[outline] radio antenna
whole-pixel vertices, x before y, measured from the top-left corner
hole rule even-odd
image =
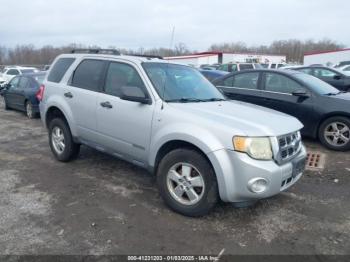
[[[167,83],[168,71],[169,63],[170,63],[168,58],[167,60],[166,73],[166,77],[164,82],[162,96],[162,104],[161,108],[163,111],[164,106],[165,92],[166,85]],[[168,57],[172,56],[171,55],[171,51],[173,46],[175,31],[175,26],[173,26],[171,35],[170,44],[169,42]]]

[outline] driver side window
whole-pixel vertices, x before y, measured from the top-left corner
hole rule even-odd
[[[266,73],[265,76],[265,90],[267,91],[280,93],[284,93],[291,94],[296,91],[300,90],[304,90],[304,89],[299,83],[292,79],[286,76],[280,74],[272,73]]]
[[[145,92],[145,86],[141,78],[135,68],[127,64],[123,63],[112,62],[109,66],[105,82],[105,88],[104,86],[105,93],[111,95],[115,96],[120,97],[122,88],[126,89],[130,87],[136,87]]]
[[[321,77],[332,78],[337,75],[336,73],[330,70],[325,69],[321,69],[317,68],[315,69],[314,70],[314,75],[317,77]]]

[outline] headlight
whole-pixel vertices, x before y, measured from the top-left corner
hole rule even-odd
[[[233,138],[233,142],[234,150],[241,152],[247,153],[250,156],[255,159],[264,160],[271,160],[273,155],[272,152],[270,139],[267,137],[239,137],[237,136]]]

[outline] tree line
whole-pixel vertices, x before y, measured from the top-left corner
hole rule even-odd
[[[280,40],[274,41],[269,45],[264,45],[248,46],[245,42],[217,43],[213,44],[205,51],[239,52],[273,54],[277,54],[286,55],[287,61],[293,63],[303,63],[303,59],[304,53],[314,51],[320,51],[340,49],[345,47],[344,45],[335,41],[328,39],[323,39],[318,41],[310,40],[304,40],[291,39],[287,40]],[[101,48],[98,46],[90,46],[79,44],[71,44],[66,46],[56,47],[48,45],[38,48],[33,45],[18,45],[12,48],[8,48],[4,46],[0,46],[0,65],[42,65],[51,64],[54,58],[60,54],[69,52],[73,49],[82,48]],[[191,54],[196,52],[196,50],[192,50],[183,43],[178,43],[172,48],[157,48],[119,49],[114,46],[107,47],[119,50],[123,54],[143,54],[163,56],[174,56]]]

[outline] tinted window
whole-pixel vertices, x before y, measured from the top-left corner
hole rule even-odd
[[[268,91],[284,93],[292,93],[303,88],[300,84],[286,76],[280,74],[270,73],[266,73],[265,76],[265,90]]]
[[[19,83],[18,88],[23,89],[27,87],[29,80],[27,77],[21,77]]]
[[[350,71],[350,66],[348,66],[344,68],[343,71]]]
[[[240,64],[240,69],[241,71],[250,69],[254,69],[253,64]]]
[[[337,76],[337,73],[330,70],[326,69],[315,68],[314,70],[314,74],[316,77],[320,77],[333,78],[336,74]]]
[[[60,58],[54,65],[50,72],[50,73],[48,77],[48,81],[52,82],[59,83],[68,69],[75,60],[74,58]]]
[[[276,68],[276,64],[271,64],[271,67],[269,67],[273,69]]]
[[[226,64],[222,65],[217,69],[224,71],[228,71],[228,65]]]
[[[120,96],[121,87],[130,86],[134,86],[142,88],[140,89],[145,89],[144,84],[137,71],[131,66],[127,64],[112,62],[109,67],[106,78],[105,85],[105,93],[116,96]]]
[[[83,60],[79,65],[75,71],[75,72],[72,79],[72,86],[73,86],[93,91],[99,91],[100,83],[101,83],[102,75],[106,62],[101,60]]]
[[[231,87],[233,86],[233,76],[232,76],[225,78],[226,79],[220,81],[218,85],[222,86]]]
[[[234,77],[233,82],[233,86],[236,87],[248,89],[258,89],[258,83],[259,73],[257,72],[251,72],[253,73],[249,73],[239,74],[235,76]]]
[[[10,86],[10,90],[12,88],[17,88],[18,86],[20,77],[16,77],[9,82]]]
[[[19,71],[15,69],[11,69],[7,71],[7,75],[19,75]]]

